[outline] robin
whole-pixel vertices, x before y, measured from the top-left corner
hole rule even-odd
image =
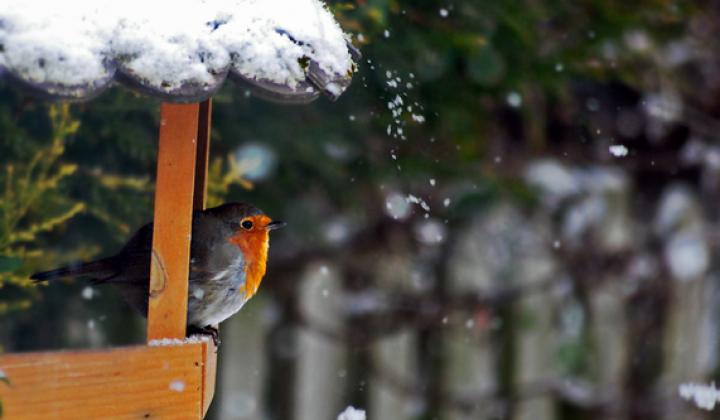
[[[190,259],[187,325],[189,334],[197,333],[208,334],[218,341],[216,325],[238,312],[247,301],[255,295],[265,273],[268,252],[270,231],[285,226],[284,222],[274,221],[254,206],[242,203],[229,203],[193,213]],[[153,229],[151,222],[141,227],[117,255],[95,261],[75,264],[48,271],[33,274],[31,278],[36,281],[47,281],[63,278],[87,278],[94,284],[112,284],[117,288],[129,304],[147,317],[149,279]]]

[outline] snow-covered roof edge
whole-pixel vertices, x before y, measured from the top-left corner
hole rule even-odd
[[[196,102],[212,96],[228,77],[248,87],[258,96],[279,102],[302,103],[314,100],[322,93],[335,100],[349,87],[359,54],[321,0],[143,0],[126,0],[120,4],[109,0],[71,0],[67,2],[54,2],[50,0],[10,0],[0,3],[0,78],[45,98],[77,101],[91,99],[117,82],[169,102]]]

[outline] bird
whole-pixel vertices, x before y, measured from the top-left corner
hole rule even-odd
[[[285,226],[285,222],[272,219],[253,205],[244,203],[228,203],[193,213],[190,253],[187,317],[187,334],[210,334],[215,342],[219,344],[218,331],[215,326],[235,314],[256,294],[265,274],[269,247],[269,232]],[[130,306],[147,316],[150,267],[152,247],[153,223],[148,223],[140,228],[116,255],[93,261],[76,263],[31,275],[33,281],[42,282],[65,278],[79,278],[89,280],[92,285],[109,284],[115,286]]]

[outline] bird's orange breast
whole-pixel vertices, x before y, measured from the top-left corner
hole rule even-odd
[[[238,246],[242,251],[245,261],[245,269],[246,279],[243,292],[245,299],[251,298],[257,291],[266,271],[266,267],[269,244],[269,235],[267,231],[263,229],[258,231],[250,232],[239,231],[228,240]]]

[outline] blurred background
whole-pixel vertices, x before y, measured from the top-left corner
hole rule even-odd
[[[289,226],[273,235],[268,272],[259,293],[240,313],[222,325],[218,390],[210,416],[214,419],[332,420],[347,404],[368,410],[369,419],[699,419],[713,416],[678,398],[678,384],[691,381],[710,382],[719,378],[720,265],[717,259],[720,185],[720,4],[711,1],[619,0],[432,1],[361,0],[329,4],[364,55],[352,87],[335,104],[323,99],[306,106],[276,105],[261,101],[229,82],[214,99],[210,204],[248,200]],[[113,289],[69,282],[35,287],[27,275],[68,262],[113,254],[152,214],[159,102],[117,88],[84,105],[46,104],[0,83],[0,344],[3,352],[116,346],[144,341],[144,320],[127,307]]]

